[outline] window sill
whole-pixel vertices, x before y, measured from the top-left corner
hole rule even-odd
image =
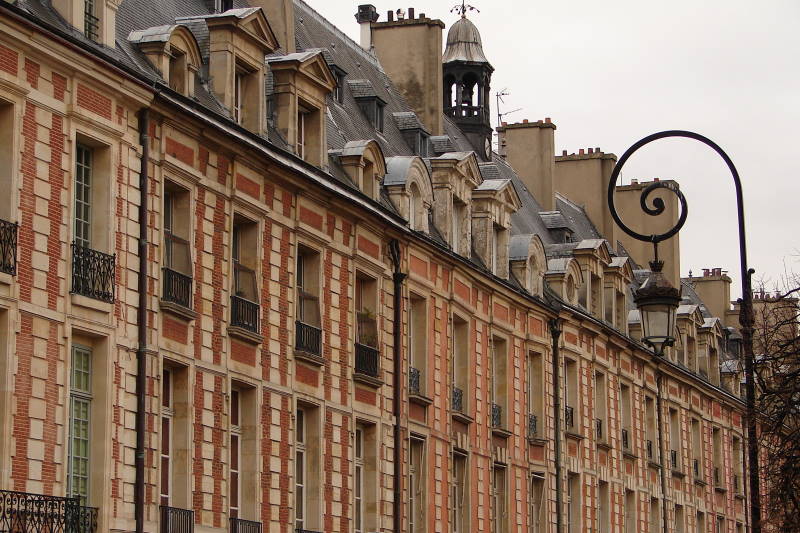
[[[510,431],[506,429],[497,427],[493,427],[492,430],[492,435],[500,438],[507,439],[514,434]]]
[[[5,285],[11,285],[13,282],[14,276],[5,272],[0,272],[0,284]]]
[[[677,478],[682,479],[686,477],[685,473],[679,470],[673,469],[671,469],[671,472],[672,476]],[[705,482],[702,483],[705,485]]]
[[[628,459],[634,460],[639,459],[637,455],[631,451],[627,450],[623,450],[623,456]]]
[[[197,316],[197,313],[191,309],[176,303],[160,299],[159,304],[160,309],[188,321],[194,320]]]
[[[325,360],[322,356],[314,354],[301,350],[295,348],[294,353],[294,358],[318,367],[324,366]]]
[[[227,331],[230,336],[235,337],[241,340],[255,344],[260,344],[264,341],[262,336],[251,331],[237,326],[228,326]]]
[[[453,411],[451,417],[455,420],[464,424],[468,425],[474,422],[474,418],[470,417],[467,413]]]
[[[741,500],[743,500],[745,499],[745,495],[742,493],[738,492],[734,494],[734,498]]]
[[[113,304],[75,293],[70,293],[72,305],[78,306],[100,312],[110,314],[113,309]]]
[[[581,434],[572,430],[567,429],[565,432],[567,437],[572,438],[578,440],[583,440],[585,437]]]
[[[529,437],[528,440],[529,444],[533,445],[542,446],[546,445],[548,442],[547,438],[536,436],[532,437]]]
[[[612,447],[608,442],[604,441],[597,441],[596,444],[597,448],[602,449],[608,451],[612,449]]]
[[[648,460],[648,466],[652,468],[659,469],[659,471],[662,467],[663,466],[659,463],[652,460]]]
[[[714,489],[716,492],[723,493],[727,493],[727,488],[722,486],[715,486]]]
[[[354,372],[352,377],[355,382],[361,383],[370,386],[374,388],[380,388],[384,383],[381,379],[370,375],[358,372]]]
[[[409,401],[416,404],[426,407],[432,404],[433,400],[427,397],[420,394],[409,394]]]

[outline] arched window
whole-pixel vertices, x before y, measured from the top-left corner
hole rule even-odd
[[[409,226],[415,230],[420,229],[423,213],[422,200],[422,196],[418,186],[416,183],[411,183],[409,188],[410,194],[409,217]]]

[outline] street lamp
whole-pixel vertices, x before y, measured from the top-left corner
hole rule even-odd
[[[644,342],[650,345],[658,356],[663,355],[664,348],[675,341],[671,334],[674,330],[675,313],[680,300],[680,291],[670,286],[661,272],[662,263],[658,258],[658,244],[678,233],[685,223],[689,209],[684,196],[673,182],[654,182],[642,191],[640,202],[642,210],[651,217],[664,213],[665,205],[661,198],[654,198],[650,204],[648,198],[652,192],[658,189],[665,189],[676,195],[681,206],[679,219],[675,226],[665,233],[649,235],[641,234],[624,225],[615,208],[614,195],[617,180],[623,166],[636,150],[654,141],[672,137],[687,138],[699,141],[713,149],[726,163],[734,182],[737,201],[737,206],[742,294],[739,319],[741,326],[746,385],[746,418],[749,489],[749,497],[751,512],[751,533],[761,533],[760,486],[755,393],[753,343],[753,313],[751,277],[754,272],[747,264],[742,186],[738,172],[729,156],[715,143],[706,137],[690,131],[673,130],[656,133],[642,139],[630,147],[618,161],[609,179],[608,188],[608,203],[612,217],[620,228],[630,236],[640,241],[654,243],[654,255],[650,276],[635,294],[635,301],[641,315]],[[666,525],[666,506],[663,506],[665,521]],[[662,467],[662,485],[664,483]]]
[[[644,342],[652,348],[657,356],[663,356],[665,347],[674,345],[675,340],[674,333],[676,312],[681,300],[681,290],[673,286],[662,273],[663,261],[650,261],[651,273],[639,289],[634,292],[634,301],[640,314]]]

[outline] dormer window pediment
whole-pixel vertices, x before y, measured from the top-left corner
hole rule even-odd
[[[485,181],[473,191],[473,204],[472,227],[474,248],[485,264],[490,267],[495,275],[504,278],[508,278],[508,246],[511,223],[510,217],[512,213],[521,207],[521,202],[510,180],[506,179],[493,179]]]
[[[454,252],[465,257],[470,257],[472,252],[472,217],[473,191],[483,182],[474,152],[449,152],[430,160],[432,184],[435,202],[434,203],[433,218],[435,226],[450,245]],[[486,262],[486,255],[482,258]]]
[[[195,88],[195,79],[202,64],[202,60],[199,47],[194,35],[186,26],[178,24],[161,26],[130,32],[128,39],[131,43],[136,44],[162,76],[171,89],[189,97],[194,96]]]

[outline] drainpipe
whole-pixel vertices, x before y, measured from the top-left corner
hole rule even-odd
[[[667,518],[667,484],[664,445],[664,431],[662,405],[662,372],[659,364],[656,369],[657,401],[657,410],[658,414],[657,419],[660,456],[660,477],[662,493],[662,520],[664,533],[669,533]]]
[[[394,366],[393,387],[394,391],[393,406],[393,414],[395,419],[394,436],[394,492],[393,507],[394,525],[393,529],[394,533],[402,533],[402,467],[401,408],[402,392],[401,387],[402,353],[402,286],[407,275],[401,271],[401,261],[399,241],[392,239],[389,244],[389,254],[394,267],[393,277],[394,291],[394,320],[393,331],[394,341],[393,352]]]
[[[137,320],[138,324],[138,335],[136,391],[137,406],[135,422],[136,434],[134,508],[136,533],[144,533],[145,463],[145,420],[146,398],[147,328],[147,279],[148,275],[147,252],[147,193],[149,150],[150,139],[149,134],[149,108],[142,108],[139,113],[139,133],[142,150],[139,188],[141,196],[138,217],[140,230],[138,244],[139,259]]]
[[[550,319],[549,326],[552,342],[552,360],[554,399],[554,410],[555,432],[554,437],[556,480],[556,498],[557,514],[556,512],[557,525],[556,532],[559,533],[563,532],[563,492],[562,469],[561,446],[562,442],[561,431],[561,417],[562,413],[561,400],[561,384],[560,370],[561,364],[559,340],[562,332],[561,319]]]

